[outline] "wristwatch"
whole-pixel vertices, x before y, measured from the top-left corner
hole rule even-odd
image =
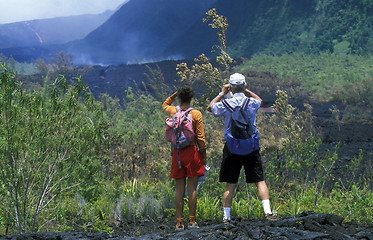
[[[221,91],[218,95],[221,97],[223,97],[225,94],[222,92]]]

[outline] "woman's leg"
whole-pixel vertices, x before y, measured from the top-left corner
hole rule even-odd
[[[193,216],[194,217],[196,216],[197,200],[197,193],[196,189],[198,181],[198,177],[191,177],[193,178],[188,178],[188,200],[189,212],[189,216]]]
[[[175,200],[176,206],[176,218],[183,218],[183,214],[184,198],[185,189],[186,179],[184,178],[178,178],[180,179],[175,179],[176,185],[176,196]]]

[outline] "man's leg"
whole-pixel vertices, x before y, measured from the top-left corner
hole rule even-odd
[[[258,191],[258,195],[260,199],[261,200],[265,200],[269,199],[269,193],[268,188],[265,181],[259,181],[261,182],[257,182],[256,184]]]
[[[230,212],[235,191],[239,177],[242,166],[242,162],[237,155],[232,155],[229,150],[225,143],[223,151],[223,158],[220,171],[219,182],[226,182],[226,188],[223,197],[224,216],[223,220],[230,220]]]
[[[234,195],[236,187],[237,184],[231,183],[227,183],[226,185],[226,189],[223,196],[224,212],[224,219],[231,220],[230,217],[230,211],[232,204],[232,202]]]
[[[231,183],[227,183],[226,185],[226,189],[223,196],[224,207],[231,207],[232,205],[232,201],[234,196],[235,190],[237,184]]]
[[[265,182],[266,181],[259,181],[261,182],[257,182],[256,184],[258,191],[258,195],[261,201],[263,208],[265,214],[272,214],[271,207],[270,208],[269,192],[268,188]]]

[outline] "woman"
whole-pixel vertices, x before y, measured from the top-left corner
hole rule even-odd
[[[199,228],[195,218],[197,202],[197,195],[196,188],[199,177],[204,175],[204,168],[206,157],[206,145],[201,111],[193,109],[188,113],[192,115],[192,122],[194,131],[196,136],[191,145],[179,150],[175,149],[172,149],[172,160],[170,177],[176,180],[176,230],[184,230],[183,219],[184,195],[187,182],[189,214],[189,219],[188,228]],[[171,118],[177,111],[176,107],[171,105],[177,97],[179,99],[181,111],[189,108],[192,100],[194,96],[194,92],[192,88],[188,86],[184,86],[167,98],[162,105],[162,107]],[[179,167],[178,161],[180,160],[181,166]]]

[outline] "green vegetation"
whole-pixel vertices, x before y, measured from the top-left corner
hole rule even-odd
[[[34,63],[22,63],[15,61],[13,57],[8,58],[3,55],[0,52],[0,62],[5,63],[9,69],[10,69],[17,72],[19,74],[27,75],[31,75],[37,73],[38,71],[38,69],[36,68]]]
[[[326,53],[316,55],[297,54],[277,56],[256,56],[249,60],[245,61],[245,63],[238,67],[238,70],[245,72],[252,70],[259,71],[267,71],[272,73],[281,79],[294,78],[298,80],[302,88],[312,93],[314,97],[322,101],[339,101],[345,104],[352,105],[356,104],[369,106],[373,103],[373,99],[371,94],[373,83],[373,65],[372,63],[373,57],[352,55],[338,55]]]
[[[24,90],[14,79],[14,75],[2,65],[1,76],[1,133],[1,193],[0,234],[30,231],[69,231],[76,230],[113,232],[112,227],[116,221],[146,219],[174,219],[174,187],[168,176],[170,164],[169,147],[164,138],[164,114],[160,107],[161,103],[150,96],[135,94],[128,88],[126,103],[120,106],[119,100],[103,95],[99,101],[94,101],[78,80],[69,86],[61,75],[53,84],[32,92]],[[271,189],[274,208],[284,216],[311,210],[319,212],[331,212],[345,217],[347,221],[371,222],[373,192],[367,187],[372,172],[362,171],[359,156],[355,159],[348,178],[336,178],[331,170],[339,156],[337,151],[321,155],[317,153],[321,143],[320,138],[312,127],[312,116],[310,111],[299,112],[289,105],[286,92],[279,90],[274,115],[258,114],[258,125],[262,134],[262,153],[266,168],[268,183]],[[198,219],[221,218],[221,196],[224,186],[217,183],[222,143],[222,123],[203,110],[207,136],[210,147],[208,154],[212,170],[199,192]],[[255,189],[240,182],[232,214],[245,218],[262,218],[263,214],[257,200]]]
[[[299,95],[302,92],[310,93],[314,99],[319,101],[336,102],[346,106],[347,112],[341,120],[348,122],[354,115],[359,116],[359,120],[365,122],[371,122],[372,107],[373,101],[373,56],[339,55],[327,53],[323,53],[316,55],[298,54],[275,56],[268,56],[264,55],[256,56],[237,67],[237,70],[246,73],[252,71],[269,72],[279,79],[279,82],[267,84],[275,84],[281,87],[290,88],[289,94],[295,93]]]
[[[58,77],[55,82],[42,91],[28,92],[24,91],[19,83],[14,80],[15,76],[1,64],[0,93],[1,102],[0,107],[0,129],[1,135],[0,146],[0,177],[1,189],[4,194],[1,195],[1,207],[4,214],[5,224],[16,226],[19,232],[34,231],[38,229],[40,217],[43,211],[51,211],[50,203],[64,191],[77,185],[85,188],[90,181],[94,181],[92,175],[102,163],[101,155],[97,153],[102,144],[102,135],[104,130],[101,126],[102,118],[102,111],[94,102],[79,79],[69,86],[63,76]]]
[[[235,16],[231,16],[230,22],[234,23],[237,31],[234,36],[230,36],[231,41],[228,45],[228,49],[230,54],[235,57],[240,57],[251,56],[259,53],[269,55],[279,55],[300,52],[308,54],[317,54],[321,52],[327,52],[344,55],[347,54],[370,55],[373,53],[373,42],[372,38],[373,34],[372,28],[373,20],[372,12],[373,6],[372,2],[368,0],[306,0],[302,1],[292,0],[280,2],[272,1],[252,1],[252,4],[238,3],[234,12],[242,13]],[[245,27],[241,27],[243,18]]]
[[[170,159],[170,147],[164,136],[164,121],[166,117],[161,107],[161,100],[145,94],[137,94],[129,87],[124,102],[104,94],[96,101],[78,78],[70,78],[55,73],[69,69],[66,64],[55,64],[56,70],[51,72],[46,68],[40,86],[26,89],[16,80],[16,75],[3,64],[0,69],[0,235],[32,231],[96,231],[113,232],[113,226],[120,221],[174,219],[174,183],[169,179]],[[367,97],[365,104],[371,106],[371,85],[363,87],[365,83],[371,83],[372,73],[367,57],[323,54],[316,56],[297,54],[278,57],[258,56],[237,67],[238,71],[259,73],[267,72],[278,77],[270,79],[278,90],[273,114],[259,113],[257,122],[261,135],[261,149],[267,180],[272,196],[272,206],[283,216],[297,214],[306,211],[333,213],[343,216],[348,221],[363,223],[373,222],[373,193],[371,188],[372,166],[362,166],[362,154],[352,159],[343,176],[336,175],[332,170],[340,157],[338,149],[320,153],[321,139],[313,125],[312,106],[308,105],[301,111],[290,105],[288,97],[294,89],[288,87],[292,84],[325,101],[332,100],[353,104]],[[230,69],[231,59],[225,51],[224,35],[218,35],[222,44],[216,47],[219,53],[217,60],[221,67],[213,67],[209,59],[202,55],[191,69],[184,65],[178,65],[179,76],[184,81],[206,87],[206,95],[196,101],[196,105],[203,113],[208,144],[208,163],[212,168],[199,193],[197,219],[222,219],[221,200],[225,185],[217,183],[223,143],[222,123],[205,110],[205,101],[213,91],[219,91]],[[231,214],[243,218],[260,218],[264,217],[254,186],[246,186],[241,177]],[[212,11],[206,21],[212,21],[220,32],[225,32],[225,26],[218,23],[225,20]],[[355,86],[360,95],[350,99],[340,94],[348,94],[346,90],[336,91],[338,85],[349,87]],[[165,97],[172,89],[165,87],[159,76],[159,97]],[[337,117],[339,109],[332,109]],[[202,80],[210,76],[209,82]],[[262,83],[264,91],[267,85]]]

